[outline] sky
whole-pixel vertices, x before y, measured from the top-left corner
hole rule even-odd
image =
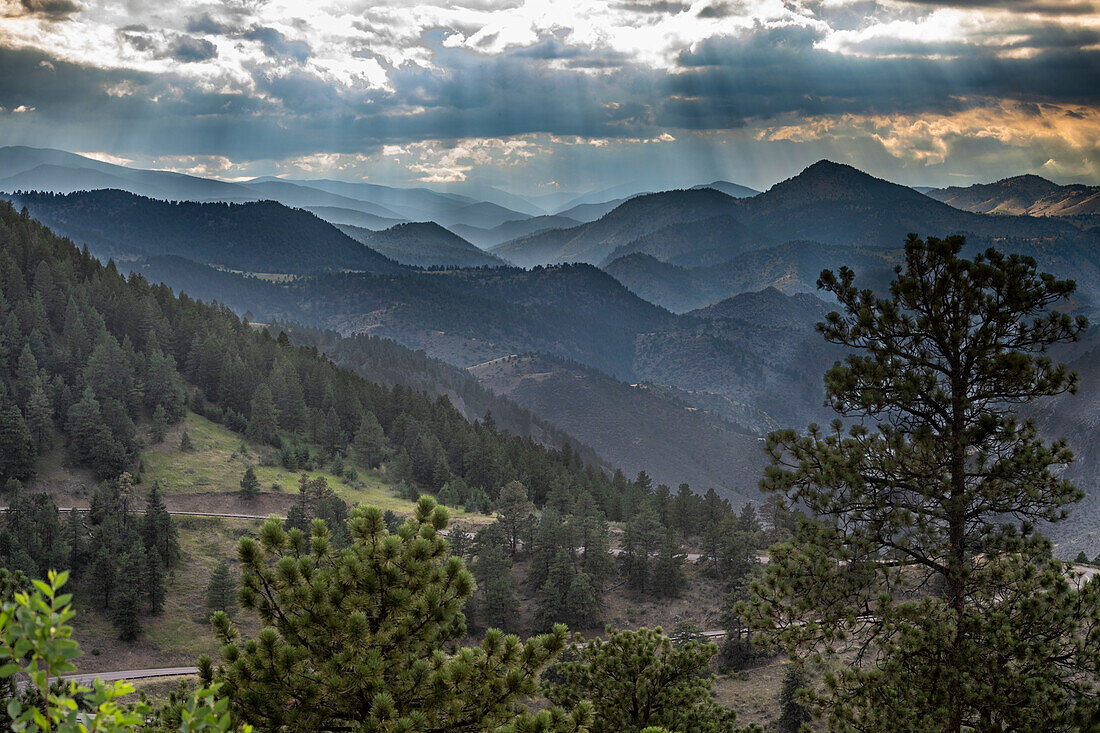
[[[526,195],[587,191],[610,186],[669,187],[725,179],[762,190],[824,157],[909,185],[959,185],[1033,172],[1060,182],[1100,183],[1100,0],[410,0],[173,0],[0,0],[0,143],[59,148],[116,163],[234,180],[266,175],[447,187],[493,185]]]

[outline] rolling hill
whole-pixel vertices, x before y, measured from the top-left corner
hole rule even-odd
[[[505,265],[503,260],[482,250],[459,236],[433,222],[401,223],[380,232],[347,225],[337,225],[338,229],[367,247],[402,264],[417,267],[472,267]]]
[[[771,247],[751,250],[720,264],[688,268],[660,261],[651,255],[638,253],[619,258],[604,267],[606,271],[642,298],[678,313],[689,311],[738,294],[772,287],[789,294],[817,292],[816,282],[822,269],[848,266],[875,283],[884,283],[889,279],[893,265],[900,259],[900,251],[828,246],[816,242],[794,241]]]
[[[749,228],[730,215],[721,215],[696,221],[673,224],[617,247],[603,262],[608,263],[624,256],[637,253],[650,255],[663,262],[690,267],[704,266],[726,262],[745,252],[775,244],[772,240]]]
[[[508,221],[489,229],[454,223],[447,228],[480,247],[489,248],[514,239],[550,229],[575,227],[583,222],[562,215],[544,215],[525,219]]]
[[[957,209],[907,187],[873,177],[851,166],[824,160],[812,165],[793,178],[780,182],[759,196],[741,200],[740,210],[733,214],[743,223],[778,241],[811,240],[833,245],[883,247],[899,247],[909,233],[938,236],[960,233],[989,237],[1007,237],[1028,238],[1077,235],[1077,229],[1066,223],[1030,217],[991,217]]]
[[[546,355],[512,355],[470,367],[468,371],[488,388],[517,402],[592,447],[605,458],[631,475],[644,468],[656,481],[673,487],[684,481],[699,489],[712,486],[737,505],[749,500],[759,503],[761,498],[755,484],[765,464],[763,441],[708,413],[678,401],[658,389],[650,389],[648,385],[622,383],[592,369]]]
[[[32,216],[103,258],[131,259],[155,255],[177,255],[197,262],[245,272],[296,273],[336,269],[345,269],[384,273],[400,271],[399,265],[357,242],[313,214],[270,201],[235,204],[160,201],[117,190],[99,190],[61,195],[34,193],[7,196],[17,207],[26,206]]]
[[[1100,187],[1080,185],[1060,185],[1036,175],[1024,175],[1003,179],[994,183],[929,190],[927,195],[954,207],[977,213],[1014,215],[1051,216],[1100,215]]]
[[[617,248],[646,235],[676,224],[691,222],[731,213],[736,209],[737,200],[713,189],[698,189],[640,195],[624,202],[598,220],[569,229],[552,230],[514,240],[494,248],[493,252],[521,266],[567,262],[583,262],[594,264],[601,262]]]
[[[239,184],[209,179],[172,172],[135,169],[96,160],[65,151],[18,146],[0,147],[0,191],[8,192],[33,190],[66,193],[83,190],[115,188],[154,198],[199,201],[245,201],[255,199],[254,194]]]

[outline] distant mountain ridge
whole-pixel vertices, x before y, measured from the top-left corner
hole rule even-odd
[[[413,222],[399,224],[381,231],[375,231],[347,225],[337,225],[338,229],[362,244],[402,264],[417,267],[464,267],[497,266],[507,264],[501,259],[484,251],[451,231],[433,222]]]
[[[1040,216],[1100,215],[1100,186],[1070,185],[1060,185],[1036,175],[1022,175],[987,184],[976,184],[966,187],[953,187],[929,190],[929,196],[952,206],[976,213]]]
[[[338,269],[391,273],[402,270],[397,263],[359,243],[312,213],[270,201],[234,204],[161,201],[110,189],[66,194],[35,193],[6,195],[17,207],[26,206],[30,214],[52,228],[56,232],[90,248],[97,256],[128,259],[158,255],[176,255],[205,264],[249,272],[274,273],[299,273]]]
[[[494,253],[522,266],[568,262],[583,262],[595,265],[608,257],[617,247],[674,224],[686,223],[732,213],[736,208],[737,200],[714,189],[682,190],[640,195],[627,200],[598,220],[569,229],[548,231],[511,241],[492,249]]]
[[[663,261],[691,265],[716,264],[739,256],[753,240],[760,245],[796,240],[815,241],[827,245],[885,248],[899,247],[910,232],[943,236],[959,233],[980,237],[1026,239],[1080,236],[1082,230],[1067,222],[1023,216],[990,216],[957,209],[910,188],[868,175],[852,166],[821,160],[796,175],[755,196],[737,199],[708,187],[641,195],[627,200],[601,218],[579,227],[542,232],[497,246],[492,251],[521,266],[573,261],[605,264],[632,252],[652,253]],[[707,218],[721,224],[727,233],[708,231]]]

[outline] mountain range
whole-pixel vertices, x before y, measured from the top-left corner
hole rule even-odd
[[[1024,175],[1003,179],[994,183],[929,190],[927,195],[954,207],[977,213],[1013,215],[1048,216],[1100,215],[1100,186],[1060,185],[1036,175]]]
[[[722,181],[686,189],[646,193],[626,188],[538,199],[556,214],[488,190],[493,202],[449,190],[395,189],[363,183],[269,179],[230,184],[159,172],[136,172],[65,154],[35,154],[0,148],[1,189],[70,172],[70,185],[107,181],[114,188],[158,185],[162,198],[184,193],[237,203],[171,202],[122,190],[9,196],[93,253],[200,298],[217,300],[257,321],[304,324],[354,338],[319,338],[319,348],[344,351],[355,338],[391,339],[460,370],[492,392],[515,400],[555,429],[565,430],[618,467],[643,466],[661,481],[687,480],[697,488],[712,485],[736,502],[752,497],[760,463],[760,437],[772,429],[828,420],[821,374],[844,354],[823,342],[813,327],[833,306],[815,295],[821,269],[851,266],[860,285],[882,290],[890,280],[908,232],[939,236],[964,232],[969,256],[988,247],[1034,256],[1042,269],[1079,281],[1071,310],[1088,315],[1100,306],[1100,235],[1086,210],[1063,206],[1061,215],[1023,215],[1050,187],[1023,180],[1032,195],[982,211],[960,209],[969,199],[991,201],[990,188],[913,190],[825,160],[759,194]],[[1086,400],[1071,416],[1069,404],[1040,413],[1044,430],[1080,437],[1082,464],[1094,467],[1100,448],[1085,435],[1098,409]],[[425,381],[424,388],[463,402],[450,378]],[[1066,355],[1083,374],[1100,373],[1092,365],[1092,349]]]

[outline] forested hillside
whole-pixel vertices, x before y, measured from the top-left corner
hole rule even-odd
[[[619,516],[632,501],[598,470],[584,468],[574,453],[546,449],[531,440],[510,437],[484,425],[472,425],[450,404],[401,387],[389,389],[337,368],[314,348],[297,348],[247,324],[225,308],[206,305],[138,277],[122,278],[111,263],[105,266],[10,206],[3,206],[0,263],[3,335],[0,353],[0,378],[3,384],[0,484],[32,478],[36,456],[58,442],[102,478],[115,477],[130,467],[141,449],[135,424],[151,420],[168,424],[180,421],[187,407],[265,442],[280,443],[285,436],[303,435],[335,454],[372,440],[378,455],[409,463],[410,478],[432,492],[454,477],[494,494],[506,482],[523,477],[536,503],[544,500],[555,480],[566,476],[570,485],[589,492],[610,516]]]
[[[295,273],[339,269],[364,270],[374,272],[398,272],[401,268],[394,262],[374,252],[311,213],[270,201],[235,204],[162,201],[115,190],[94,190],[67,194],[27,193],[5,195],[18,207],[27,207],[31,215],[53,227],[60,234],[81,242],[100,256],[133,259],[140,256],[179,255],[203,263],[246,272]]]

